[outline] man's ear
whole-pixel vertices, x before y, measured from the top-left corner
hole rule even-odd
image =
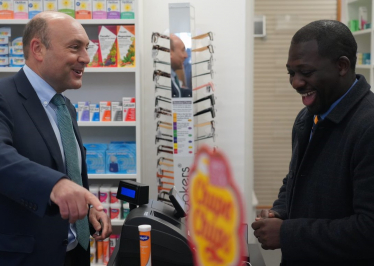
[[[337,64],[338,64],[339,75],[342,76],[344,76],[349,72],[351,64],[350,60],[345,56],[341,56],[338,60]]]
[[[36,38],[33,38],[30,43],[29,54],[29,56],[31,56],[36,59],[36,60],[40,62],[43,61],[45,50],[46,49],[44,45],[41,43],[40,39]]]

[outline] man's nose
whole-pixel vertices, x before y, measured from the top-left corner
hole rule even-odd
[[[296,74],[292,77],[290,77],[290,83],[294,89],[299,89],[305,86],[306,83],[302,76],[298,75],[300,74]]]

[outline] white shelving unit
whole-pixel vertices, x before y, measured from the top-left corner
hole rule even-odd
[[[371,29],[365,29],[353,32],[353,36],[354,36],[358,46],[358,53],[371,53],[371,64],[356,64],[356,73],[364,75],[373,90],[374,84],[374,63],[373,65],[374,59],[374,35],[373,31],[374,13],[374,6],[371,0],[343,0],[342,5],[342,22],[348,25],[348,21],[353,20],[359,20],[359,7],[366,7],[367,11],[368,19],[367,23],[371,23]]]
[[[135,25],[135,30],[136,46],[135,50],[136,66],[133,68],[122,68],[108,67],[86,68],[83,77],[83,86],[78,90],[71,91],[69,90],[64,93],[73,103],[80,101],[90,101],[94,103],[101,101],[121,101],[123,97],[135,97],[136,101],[136,122],[78,122],[84,143],[108,143],[111,141],[136,141],[136,174],[88,174],[89,184],[110,184],[117,186],[120,180],[129,179],[141,182],[140,150],[141,145],[140,138],[141,134],[140,111],[141,96],[140,75],[140,54],[139,56],[141,36],[137,22],[138,18],[138,14],[136,14],[136,19],[86,20],[78,20],[84,27],[90,39],[98,39],[98,25]],[[24,27],[29,20],[0,20],[0,27],[9,26],[12,28],[12,35],[11,39],[22,36]],[[0,78],[13,75],[21,69],[18,67],[4,67],[0,69]],[[118,235],[124,222],[123,219],[112,220],[113,232]],[[93,263],[92,266],[104,266],[104,264],[97,264]]]

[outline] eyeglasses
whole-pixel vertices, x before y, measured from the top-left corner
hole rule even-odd
[[[167,86],[161,85],[156,82],[155,85],[155,92],[157,92],[157,89],[170,90],[171,90],[171,87]]]
[[[212,132],[208,134],[202,136],[198,136],[195,140],[196,141],[204,140],[205,139],[212,138],[215,143],[215,130],[216,129],[212,128]]]
[[[154,112],[155,118],[159,118],[161,114],[163,115],[172,116],[172,114],[171,110],[159,107],[157,107]]]
[[[209,92],[210,94],[210,90],[215,91],[215,88],[213,82],[209,82],[205,84],[197,87],[193,89],[193,91],[200,90],[198,89],[206,88],[208,94]]]
[[[201,127],[211,125],[213,129],[214,127],[215,129],[215,121],[213,120],[211,121],[210,121],[194,125],[194,127]]]
[[[156,67],[156,65],[159,64],[167,65],[171,65],[171,63],[164,61],[162,61],[157,58],[155,58],[153,62],[154,66],[155,69]]]
[[[163,173],[169,173],[174,174],[174,171],[167,170],[163,169],[160,167],[158,167],[158,174],[163,175],[165,174]],[[175,178],[173,177],[167,177],[173,179]]]
[[[191,64],[191,65],[195,65],[204,63],[208,63],[208,70],[211,70],[213,65],[214,60],[213,55],[214,54],[211,54],[210,59],[201,61],[200,62],[192,63]]]
[[[210,50],[208,51],[212,54],[214,53],[214,49],[212,45],[207,45],[209,46],[206,46],[198,48],[191,50],[193,52],[201,52],[206,50]]]
[[[213,34],[212,32],[208,32],[208,33],[203,34],[190,38],[193,39],[202,39],[208,37],[209,37],[210,40],[213,41]]]
[[[159,121],[157,123],[156,131],[158,131],[160,127],[161,128],[170,129],[171,131],[172,127],[172,124],[167,122]]]
[[[155,101],[155,107],[159,106],[158,105],[158,102],[161,101],[168,103],[171,103],[171,99],[166,97],[160,96],[156,96]]]
[[[194,116],[198,116],[202,114],[204,114],[210,112],[212,116],[213,119],[215,116],[215,112],[216,112],[214,108],[213,107],[209,107],[209,108],[202,110],[194,114]]]
[[[152,50],[152,57],[155,58],[156,58],[157,54],[158,56],[158,51],[161,51],[170,53],[170,49],[159,45],[153,45]]]
[[[170,73],[164,72],[160,70],[154,70],[153,75],[153,81],[158,81],[159,77],[161,76],[169,78],[171,77]]]
[[[173,159],[166,158],[164,157],[160,157],[159,159],[158,157],[157,166],[158,168],[160,165],[164,165],[168,167],[173,167],[173,164],[169,163],[165,163],[164,160],[167,161],[173,162]]]
[[[208,72],[204,73],[193,76],[191,77],[193,78],[206,75],[211,75],[212,80],[214,77],[214,72],[215,71],[211,70]]]
[[[152,34],[152,38],[151,42],[153,43],[157,43],[158,42],[158,38],[161,38],[170,40],[170,37],[166,35],[163,35],[157,32],[153,32]]]
[[[199,99],[193,102],[195,104],[209,99],[211,103],[212,106],[216,105],[215,104],[215,99],[214,94],[211,94],[207,96]]]
[[[161,152],[172,154],[173,154],[173,148],[172,146],[160,145],[157,148],[157,155]]]

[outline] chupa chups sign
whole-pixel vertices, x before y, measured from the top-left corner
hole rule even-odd
[[[234,182],[228,162],[222,153],[218,152],[211,153],[209,147],[203,146],[197,153],[189,178],[188,192],[190,205],[187,217],[187,228],[189,231],[189,243],[193,252],[195,266],[235,266],[242,265],[242,259],[246,254],[246,245],[244,237],[244,210],[240,192]]]

